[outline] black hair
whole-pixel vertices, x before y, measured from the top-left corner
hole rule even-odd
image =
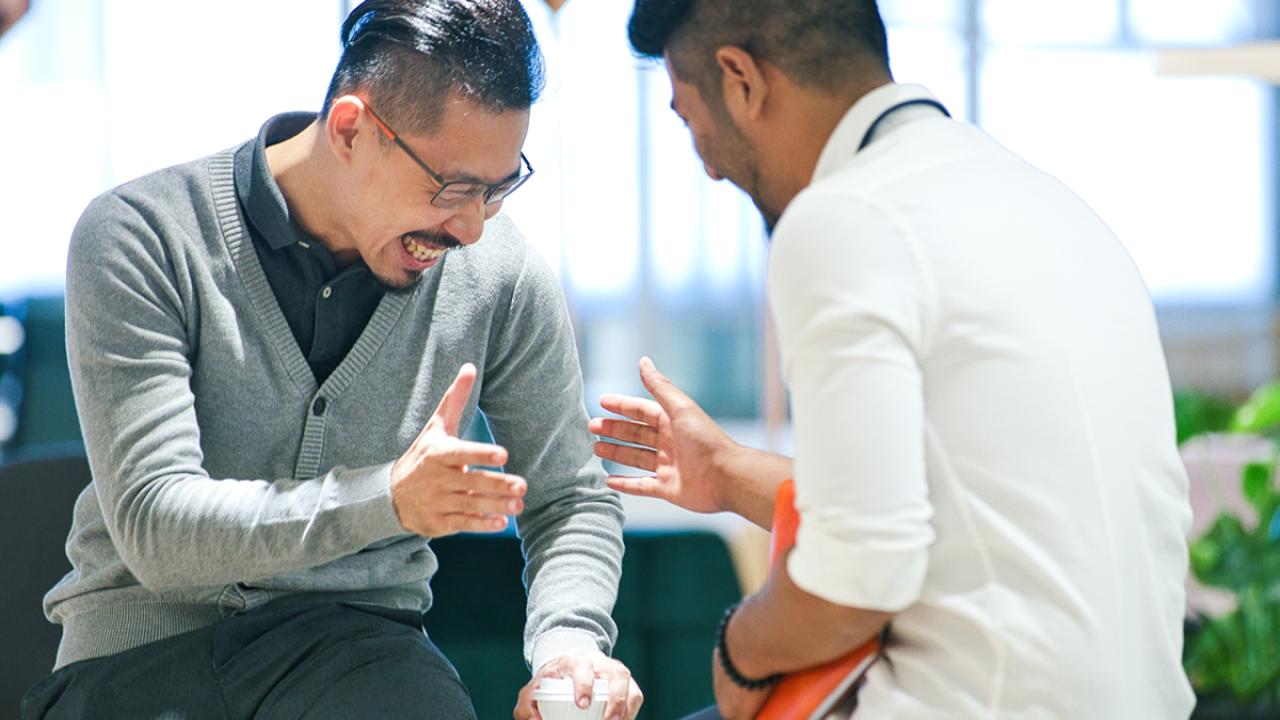
[[[341,27],[342,55],[329,86],[321,114],[324,119],[336,97],[363,90],[374,110],[400,133],[431,134],[439,124],[447,100],[455,95],[493,112],[527,109],[537,100],[544,86],[544,62],[529,19],[518,0],[366,0],[352,11]]]
[[[861,79],[855,76],[866,69],[890,74],[885,26],[875,0],[636,0],[627,30],[634,51],[643,57],[658,58],[669,52],[673,69],[685,79],[694,81],[706,97],[711,81],[720,77],[714,51],[727,45],[740,47],[756,57],[776,65],[796,83],[828,92],[840,92]],[[720,99],[720,92],[715,92],[712,99]]]

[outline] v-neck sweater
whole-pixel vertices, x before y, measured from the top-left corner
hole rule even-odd
[[[370,603],[425,611],[431,605],[430,579],[438,566],[427,539],[407,532],[398,521],[390,496],[390,467],[418,435],[463,362],[474,362],[480,373],[460,425],[467,428],[478,407],[510,458],[505,470],[528,478],[526,509],[515,522],[527,560],[528,619],[524,655],[533,668],[569,650],[610,649],[617,632],[610,616],[621,568],[622,507],[592,450],[573,335],[562,292],[549,268],[503,216],[490,220],[479,243],[450,253],[411,288],[386,293],[350,353],[319,385],[285,320],[246,231],[233,180],[232,150],[134,180],[93,200],[73,232],[67,274],[67,341],[75,398],[94,480],[78,499],[67,549],[73,569],[46,595],[46,614],[64,630],[56,666],[122,651],[199,627],[284,597]]]

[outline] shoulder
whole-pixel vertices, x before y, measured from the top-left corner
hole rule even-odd
[[[481,239],[473,245],[450,253],[445,281],[454,284],[461,283],[484,296],[511,297],[514,293],[543,292],[552,288],[558,293],[558,281],[548,264],[523,235],[509,217],[500,213],[488,221]]]
[[[153,172],[127,182],[103,193],[90,202],[78,221],[72,240],[73,249],[86,246],[105,252],[119,245],[123,237],[132,237],[145,242],[147,237],[164,240],[174,236],[191,236],[199,234],[202,215],[211,216],[215,213],[210,180],[210,164],[219,156],[210,156]]]
[[[218,204],[214,198],[210,166],[226,153],[222,153],[153,172],[125,183],[102,194],[89,203],[75,226],[68,248],[67,283],[89,286],[101,283],[123,283],[133,287],[158,287],[175,288],[184,285],[182,278],[191,274],[195,265],[207,265],[209,248],[222,238]],[[236,210],[232,193],[229,208]]]
[[[770,253],[768,277],[771,297],[780,324],[795,325],[811,322],[819,314],[830,319],[831,313],[857,312],[895,318],[894,322],[918,326],[914,319],[936,303],[936,283],[930,259],[905,214],[893,203],[870,193],[863,193],[834,182],[820,182],[806,189],[793,200],[775,229]]]
[[[1032,169],[981,131],[961,122],[919,122],[899,129],[855,155],[834,172],[813,182],[796,196],[780,220],[774,239],[774,251],[784,259],[793,254],[809,256],[819,253],[855,261],[857,265],[834,266],[831,271],[855,272],[888,259],[889,254],[904,253],[922,263],[941,229],[973,208],[995,178],[1004,183],[1023,183]]]
[[[469,246],[450,251],[445,257],[439,282],[434,291],[423,296],[425,304],[436,317],[448,316],[450,325],[473,332],[483,327],[490,327],[490,343],[518,343],[519,339],[543,334],[549,327],[565,322],[566,304],[558,280],[538,251],[523,236],[509,218],[499,215],[487,221],[481,240]]]
[[[771,240],[771,264],[798,262],[810,267],[811,271],[823,271],[840,274],[866,271],[883,260],[885,255],[901,251],[911,235],[907,222],[892,204],[879,197],[846,186],[834,178],[810,186],[795,197],[778,222]]]

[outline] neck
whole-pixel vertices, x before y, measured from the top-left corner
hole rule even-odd
[[[789,96],[776,106],[782,109],[768,144],[772,158],[770,174],[776,178],[776,186],[784,207],[811,182],[820,156],[838,125],[853,106],[868,93],[891,80],[877,76],[846,91],[834,94],[821,93],[792,85],[780,89]]]
[[[358,256],[353,240],[340,219],[344,216],[341,195],[335,192],[329,181],[334,175],[333,155],[325,144],[320,125],[315,123],[295,136],[266,148],[267,164],[283,195],[292,219],[304,232],[317,239],[333,254],[336,264],[341,267],[353,262]]]

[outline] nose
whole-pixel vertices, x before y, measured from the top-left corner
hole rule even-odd
[[[471,245],[479,240],[483,232],[483,226],[485,222],[496,210],[491,212],[482,197],[478,197],[454,209],[452,215],[443,223],[444,229],[448,232],[463,245]]]
[[[502,208],[504,200],[498,200],[485,205],[484,219],[487,221],[496,215]]]
[[[709,177],[714,181],[721,181],[725,177],[718,172],[709,164],[704,161],[704,170]]]

